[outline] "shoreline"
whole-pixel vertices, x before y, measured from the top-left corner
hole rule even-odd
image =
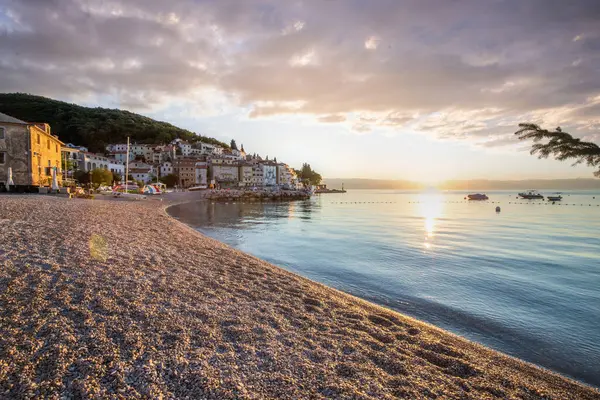
[[[6,234],[0,237],[0,356],[0,393],[10,397],[37,395],[95,396],[238,398],[348,398],[506,398],[600,398],[599,390],[468,341],[435,327],[284,270],[206,236],[168,215],[168,206],[203,199],[195,193],[167,197],[164,201],[135,202],[46,198],[41,196],[0,196],[0,222]],[[61,235],[51,234],[40,226],[56,226],[65,220],[76,223]]]
[[[381,281],[377,264],[356,268],[357,262],[335,247],[328,256],[329,248],[318,242],[321,228],[328,233],[329,226],[320,225],[324,218],[318,209],[308,214],[300,203],[288,207],[278,203],[266,209],[242,204],[216,207],[209,202],[194,201],[169,208],[168,214],[205,235],[301,276],[429,324],[501,353],[595,388],[600,388],[596,365],[591,361],[598,350],[594,345],[597,332],[588,328],[594,315],[581,315],[578,322],[550,313],[533,320],[510,319],[500,320],[500,312],[512,312],[536,297],[528,296],[514,298],[493,301],[501,307],[488,307],[494,318],[486,319],[472,310],[453,303],[425,297],[417,284],[414,288]],[[435,265],[445,269],[453,269],[452,260],[439,258]],[[481,258],[493,253],[468,253],[464,255]],[[403,267],[398,270],[393,279],[404,279]],[[413,261],[412,266],[423,269],[430,265]],[[311,215],[312,224],[302,224],[304,215]],[[532,286],[545,289],[543,277]],[[422,289],[427,291],[431,285],[438,285],[441,281],[433,280]],[[354,225],[352,219],[346,219],[345,229]],[[506,264],[506,268],[519,268],[519,263]],[[585,285],[571,285],[570,290],[578,287],[584,290]],[[482,286],[464,284],[469,288],[478,288]],[[348,249],[353,254],[351,246],[344,245],[343,250]],[[552,325],[547,325],[548,319],[555,319]],[[335,235],[341,234],[339,229],[333,231]],[[561,336],[556,336],[560,331],[567,332]],[[387,266],[385,258],[380,265]],[[390,246],[384,241],[381,246]],[[411,273],[409,261],[407,269]],[[311,253],[320,255],[314,258]],[[542,331],[541,326],[549,327]],[[297,245],[303,250],[298,252]]]

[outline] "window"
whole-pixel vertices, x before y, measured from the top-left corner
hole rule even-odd
[[[37,143],[38,145],[41,144],[41,139],[40,134],[37,134]]]
[[[59,150],[58,145],[54,145],[56,146],[56,151],[58,154]]]
[[[4,127],[0,127],[0,139],[5,139],[5,129]]]
[[[5,164],[5,157],[6,159],[5,154],[7,153],[3,152],[0,152],[0,164]]]
[[[51,143],[50,139],[48,139],[47,144],[47,148],[49,151],[51,147]]]

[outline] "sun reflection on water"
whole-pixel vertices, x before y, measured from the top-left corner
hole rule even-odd
[[[421,194],[419,201],[419,212],[424,220],[424,230],[425,235],[424,246],[426,249],[430,249],[435,236],[437,220],[443,212],[443,201],[441,193],[432,191]]]

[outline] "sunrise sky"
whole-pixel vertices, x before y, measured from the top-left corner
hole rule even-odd
[[[535,122],[551,129],[559,125],[576,136],[600,142],[600,0],[461,1],[439,0],[321,0],[299,1],[265,0],[0,0],[0,92],[29,92],[84,105],[127,109],[226,141],[233,138],[248,151],[270,156],[298,167],[306,160],[325,177],[403,179],[435,182],[447,179],[506,179],[592,177],[592,169],[551,160],[536,160],[513,135],[519,122]]]

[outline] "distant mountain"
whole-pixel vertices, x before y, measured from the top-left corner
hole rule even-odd
[[[590,179],[586,179],[525,180],[508,180],[504,181],[496,180],[458,180],[446,181],[436,187],[442,190],[470,190],[474,191],[491,190],[524,190],[528,189],[575,190],[600,190],[600,179]],[[341,188],[343,182],[344,189],[379,189],[402,190],[416,190],[425,188],[427,186],[416,182],[401,180],[356,179],[324,178],[323,182],[330,188]]]
[[[157,121],[147,117],[124,110],[100,108],[90,108],[34,95],[19,93],[0,93],[0,112],[28,122],[45,122],[50,124],[53,134],[58,135],[63,142],[86,146],[93,152],[103,152],[108,143],[124,143],[129,135],[132,142],[145,143],[167,143],[176,138],[200,140],[207,143],[228,147],[228,145],[215,139],[199,135],[165,122]]]

